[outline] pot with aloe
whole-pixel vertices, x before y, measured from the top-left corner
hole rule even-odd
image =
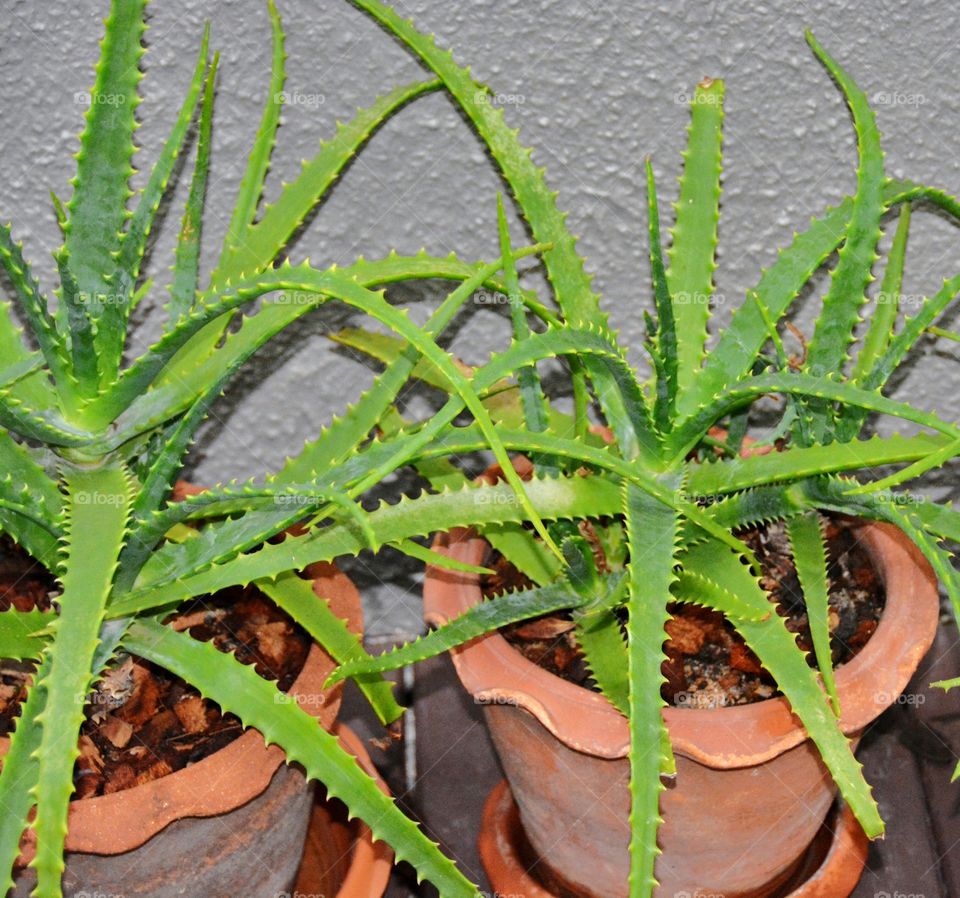
[[[199,269],[218,62],[205,33],[186,98],[142,189],[130,190],[146,9],[143,0],[114,0],[107,20],[69,202],[53,201],[65,242],[54,254],[60,283],[55,299],[44,294],[9,226],[0,227],[0,259],[13,300],[0,302],[0,563],[4,587],[0,618],[0,755],[0,893],[58,898],[61,894],[281,895],[294,885],[316,780],[368,826],[348,830],[361,843],[349,878],[352,890],[383,891],[391,849],[448,894],[474,895],[474,889],[331,733],[339,705],[340,688],[323,684],[335,663],[359,652],[361,617],[358,593],[335,559],[387,544],[423,559],[446,562],[415,541],[400,508],[367,514],[359,500],[418,454],[411,441],[368,440],[421,356],[461,388],[489,440],[496,445],[490,418],[436,338],[469,296],[503,266],[396,254],[327,270],[285,260],[285,246],[376,128],[418,97],[440,88],[436,78],[393,89],[339,128],[269,205],[260,201],[279,122],[285,63],[284,32],[272,3],[272,69],[268,98],[214,271]],[[199,490],[177,485],[188,450],[218,397],[259,348],[294,321],[333,298],[371,316],[414,347],[369,396],[334,421],[278,470],[256,480]],[[193,128],[197,141],[170,282],[162,296],[143,271],[148,242]],[[422,330],[372,287],[394,281],[449,275],[465,281]],[[133,350],[131,312],[139,303],[162,305],[162,335],[138,355]],[[385,724],[402,713],[385,680],[374,674],[360,686]],[[435,520],[440,529],[466,522],[463,503]],[[420,424],[435,438],[447,424],[439,419]]]
[[[940,190],[885,176],[875,118],[862,91],[811,35],[809,44],[850,105],[860,155],[855,193],[811,223],[778,255],[706,353],[719,213],[723,83],[708,79],[697,86],[673,238],[664,253],[652,166],[646,166],[652,310],[646,317],[650,372],[636,373],[610,330],[552,193],[499,110],[476,100],[489,89],[378,0],[354,0],[438,76],[487,145],[542,252],[555,303],[534,305],[519,282],[504,214],[500,216],[503,288],[510,297],[514,344],[471,373],[470,384],[486,405],[515,463],[490,469],[479,483],[449,461],[487,446],[477,427],[462,427],[426,449],[418,465],[437,494],[457,486],[476,491],[476,520],[436,537],[434,550],[485,574],[428,567],[424,604],[433,632],[378,658],[357,658],[339,667],[334,680],[392,670],[449,650],[465,687],[481,703],[509,785],[491,797],[489,821],[518,812],[525,864],[504,856],[508,825],[482,843],[493,885],[501,892],[611,896],[694,895],[849,894],[860,875],[867,839],[882,836],[884,825],[854,753],[859,735],[902,691],[935,636],[939,581],[957,606],[960,585],[944,543],[960,534],[957,513],[905,487],[958,454],[960,429],[930,412],[884,396],[887,381],[960,290],[955,276],[913,314],[901,316],[897,305],[912,207],[932,206],[957,219],[960,205]],[[784,322],[812,276],[830,262],[834,268],[811,335],[798,341]],[[544,393],[536,364],[559,356],[569,365],[574,412],[564,416]],[[403,341],[353,330],[338,338],[391,366],[408,349]],[[870,437],[866,426],[879,414],[918,425],[914,436]],[[809,845],[827,821],[837,835],[823,867],[810,866]],[[868,293],[882,230],[894,232],[878,295]],[[761,399],[780,396],[777,424],[760,434]],[[423,364],[416,373],[437,388],[450,389],[445,376]],[[531,527],[518,494],[532,503],[547,530]],[[869,480],[872,468],[898,466],[890,476]],[[523,494],[500,478],[521,473]]]

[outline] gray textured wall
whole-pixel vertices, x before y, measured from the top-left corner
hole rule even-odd
[[[875,100],[890,173],[923,179],[960,192],[959,7],[948,0],[911,2],[691,2],[544,0],[405,0],[400,6],[500,92],[515,96],[506,113],[548,169],[616,325],[630,343],[639,339],[640,309],[647,299],[641,166],[652,154],[664,200],[674,196],[690,90],[704,74],[727,80],[726,169],[717,292],[721,319],[796,228],[853,187],[854,139],[841,98],[803,41],[803,27],[810,26]],[[292,256],[324,264],[420,248],[486,258],[495,254],[495,177],[476,140],[444,97],[437,95],[419,101],[378,134],[303,235]],[[51,285],[49,250],[59,243],[47,191],[66,196],[83,108],[76,95],[88,88],[106,2],[5,0],[0,47],[3,117],[0,132],[0,204]],[[213,20],[213,43],[222,53],[205,257],[210,268],[267,90],[270,39],[265,4],[255,0],[154,1],[151,11],[140,160],[153,159],[187,84],[204,19]],[[328,345],[321,333],[345,318],[318,313],[265,353],[244,377],[236,400],[223,402],[195,465],[194,478],[207,482],[253,474],[274,465],[371,380],[370,373]],[[274,195],[332,127],[388,86],[417,77],[418,68],[390,38],[344,1],[277,0],[288,30],[288,90],[303,101],[286,109],[267,193]],[[948,222],[927,214],[912,234],[906,295],[928,293],[960,269],[960,233]],[[390,565],[367,571],[357,570],[370,600],[371,628],[380,632],[416,625],[419,599],[411,576]],[[928,349],[931,363],[899,384],[899,393],[952,416],[960,409],[953,355]],[[469,318],[454,344],[469,360],[480,361],[504,322],[486,309]],[[150,266],[162,284],[185,190],[183,183]],[[155,333],[156,322],[147,314],[142,334]]]

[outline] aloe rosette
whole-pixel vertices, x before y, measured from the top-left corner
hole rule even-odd
[[[416,641],[375,658],[358,657],[341,666],[334,679],[388,671],[436,655],[500,627],[551,612],[568,611],[597,688],[629,719],[631,736],[631,896],[649,896],[654,889],[661,776],[675,769],[661,715],[660,685],[668,601],[692,602],[723,612],[773,675],[868,835],[881,836],[884,823],[838,719],[839,708],[829,656],[828,590],[821,512],[837,512],[890,522],[904,531],[927,557],[957,609],[960,589],[947,545],[960,533],[956,511],[902,487],[958,455],[960,428],[936,414],[887,397],[882,391],[923,335],[951,336],[935,326],[960,290],[960,276],[949,279],[910,316],[898,309],[911,209],[928,206],[960,219],[960,203],[942,190],[885,176],[876,119],[862,90],[810,34],[810,47],[844,94],[851,111],[859,155],[856,192],[809,223],[764,271],[707,353],[719,218],[724,85],[709,78],[696,87],[669,252],[663,253],[654,175],[648,162],[647,181],[652,314],[646,314],[649,372],[635,373],[612,332],[546,178],[496,105],[482,101],[489,91],[436,42],[379,0],[353,0],[439,79],[486,145],[535,240],[547,245],[542,257],[556,309],[550,316],[530,305],[519,283],[504,217],[500,219],[504,286],[512,300],[513,345],[472,372],[471,383],[481,398],[502,383],[499,398],[487,397],[502,445],[535,461],[536,470],[526,489],[560,553],[522,524],[524,512],[479,506],[469,523],[534,583],[531,588],[492,598]],[[811,666],[760,587],[754,558],[736,535],[743,527],[785,520],[809,614],[817,666]],[[440,503],[477,487],[446,460],[485,448],[484,436],[471,424],[422,450],[417,463]],[[813,275],[835,261],[811,338],[793,358],[785,349],[784,321]],[[410,347],[400,338],[350,328],[335,338],[389,367]],[[759,399],[782,396],[781,418],[766,440],[777,451],[740,455]],[[536,363],[560,358],[571,374],[574,413],[564,416],[544,395]],[[879,414],[915,424],[916,435],[870,436],[866,426]],[[879,296],[869,295],[881,235],[895,227]],[[590,433],[592,401],[615,439],[610,445]],[[436,388],[450,390],[442,373],[423,363],[414,374]],[[417,440],[417,430],[400,423],[391,438]],[[566,509],[545,500],[559,488],[570,498]],[[894,474],[871,481],[873,469],[896,465]],[[415,505],[425,512],[434,500],[425,495]],[[589,539],[575,522],[592,522]],[[598,542],[607,564],[596,564]]]

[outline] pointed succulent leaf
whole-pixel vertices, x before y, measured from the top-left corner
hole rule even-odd
[[[397,354],[390,358],[387,369],[378,378],[374,387],[363,395],[347,414],[335,420],[319,439],[307,445],[298,456],[290,460],[276,476],[275,480],[307,479],[311,476],[322,475],[328,467],[346,458],[373,430],[392,406],[399,392],[419,368],[428,376],[451,391],[452,383],[442,372],[405,340],[401,340],[396,344]],[[474,292],[504,263],[501,259],[491,265],[479,268],[448,295],[424,326],[424,332],[431,337],[439,336]],[[461,368],[461,374],[470,377],[469,369]]]
[[[172,603],[186,597],[213,592],[225,587],[277,575],[288,570],[300,570],[317,561],[331,561],[342,555],[355,554],[365,547],[365,541],[352,526],[335,525],[300,537],[289,537],[281,543],[265,545],[256,552],[191,575],[184,571],[170,571],[162,582],[154,584],[149,581],[113,601],[110,609],[115,617]],[[455,527],[524,520],[524,513],[508,483],[472,487],[419,497],[415,500],[403,499],[395,505],[383,505],[368,516],[379,544],[385,545]],[[619,488],[609,480],[573,476],[531,481],[527,483],[528,494],[543,519],[565,518],[575,519],[616,514],[619,509]]]
[[[10,225],[0,225],[0,262],[14,290],[19,306],[49,368],[58,382],[62,382],[67,375],[66,355],[47,300],[40,291],[39,285],[23,255],[22,244],[13,241]],[[9,358],[4,354],[3,359]]]
[[[845,800],[870,838],[875,838],[883,833],[884,825],[849,740],[838,727],[836,718],[813,671],[796,645],[795,635],[787,630],[783,618],[778,614],[772,614],[762,621],[739,620],[736,629],[773,677],[813,741]]]
[[[39,768],[38,753],[42,735],[40,719],[46,700],[45,690],[37,684],[50,673],[50,653],[46,652],[43,656],[16,721],[8,749],[0,766],[0,798],[4,811],[0,816],[0,893],[7,894],[14,888],[13,872],[15,862],[19,854],[21,838],[28,824],[28,816],[35,803],[33,791],[38,784]]]
[[[686,546],[679,559],[684,571],[709,580],[735,599],[729,610],[721,609],[737,619],[761,620],[770,615],[772,608],[755,575],[744,561],[744,557],[732,551],[730,547],[713,538],[709,538]]]
[[[243,241],[248,230],[255,220],[275,143],[283,104],[285,79],[285,37],[281,20],[273,0],[268,0],[272,39],[271,76],[268,93],[257,132],[240,185],[227,231],[221,256],[221,264],[231,250]]]
[[[960,436],[960,429],[940,419],[936,414],[924,411],[840,381],[799,373],[763,375],[745,380],[725,391],[713,402],[690,417],[671,434],[672,449],[680,456],[684,456],[725,413],[767,393],[781,393],[840,403],[896,417],[922,425],[954,439]]]
[[[629,714],[629,690],[628,657],[622,622],[616,612],[608,607],[575,612],[577,642],[596,686],[612,705],[625,716]]]
[[[419,81],[396,88],[380,97],[369,107],[358,111],[352,121],[338,126],[335,136],[329,141],[322,144],[317,154],[303,165],[301,172],[292,182],[285,184],[277,201],[266,205],[260,218],[244,235],[243,240],[230,248],[211,278],[214,283],[223,282],[264,269],[281,251],[313,208],[321,201],[342,171],[382,125],[415,99],[438,90],[438,81]]]
[[[466,563],[446,556],[410,539],[397,542],[394,548],[405,555],[423,562],[428,565],[444,570],[479,575],[489,575],[493,573],[491,569]]]
[[[480,602],[458,616],[422,637],[377,656],[346,662],[332,674],[329,682],[333,683],[361,675],[398,669],[443,653],[508,625],[546,614],[578,607],[586,602],[565,580],[541,587],[507,593]]]
[[[524,306],[521,301],[520,288],[512,244],[503,205],[502,195],[498,194],[498,222],[501,257],[503,261],[504,280],[513,329],[513,339],[520,342],[531,333]],[[523,410],[527,429],[536,433],[547,428],[548,421],[547,401],[543,393],[539,375],[535,363],[520,369],[516,374],[519,383]]]
[[[953,439],[942,435],[921,433],[913,436],[894,435],[853,441],[846,443],[789,448],[784,451],[726,459],[690,466],[688,489],[693,496],[712,499],[718,495],[774,482],[799,480],[811,476],[842,471],[873,468],[903,462],[914,462],[940,453],[953,444]]]
[[[61,284],[57,291],[59,324],[65,347],[69,350],[70,366],[70,377],[58,386],[72,412],[76,414],[78,406],[77,397],[88,397],[94,395],[98,388],[100,369],[98,351],[95,342],[98,325],[95,320],[96,311],[91,293],[84,292],[72,269],[69,251],[65,247],[54,253]]]
[[[779,321],[809,279],[827,260],[841,242],[850,222],[853,200],[848,198],[835,208],[829,208],[821,217],[813,219],[809,227],[795,236],[790,246],[780,251],[774,264],[764,271],[759,282],[750,292],[756,294],[756,301],[743,303],[734,312],[729,325],[722,332],[707,358],[694,390],[688,391],[680,400],[680,413],[687,414],[722,389],[748,374],[770,333],[759,310],[761,303],[774,323]],[[960,219],[960,202],[939,190],[908,181],[887,180],[883,188],[883,203],[888,208],[904,203],[925,200],[955,218]]]
[[[920,338],[947,309],[960,292],[960,274],[944,281],[943,286],[933,296],[924,299],[918,312],[906,319],[901,330],[897,333],[866,375],[859,382],[863,388],[873,390],[881,389],[912,348]]]
[[[0,479],[0,495],[15,503],[20,502],[27,506],[39,523],[20,515],[16,518],[0,510],[0,529],[8,533],[40,563],[51,569],[56,566],[57,539],[61,534],[59,523],[62,510],[62,498],[55,480],[51,478],[25,445],[15,441],[6,430],[0,430],[0,471],[4,472]]]
[[[787,523],[787,532],[805,604],[810,631],[818,666],[836,715],[840,716],[840,706],[834,674],[830,642],[829,613],[829,594],[827,570],[827,555],[821,519],[815,512],[791,518]]]
[[[522,481],[513,469],[487,412],[470,383],[457,369],[447,354],[403,313],[387,303],[382,294],[372,292],[330,270],[322,272],[305,265],[275,270],[240,285],[216,303],[216,307],[237,306],[270,292],[281,290],[293,290],[306,297],[307,303],[328,297],[334,297],[369,314],[388,326],[407,341],[445,375],[455,389],[460,403],[467,408],[483,431],[491,449],[506,478],[515,491],[520,503],[528,513],[533,525],[551,548],[555,549],[545,528],[526,496]],[[265,303],[257,317],[279,310],[278,317],[282,319],[290,304]]]
[[[33,792],[37,810],[33,827],[37,840],[37,852],[31,863],[38,877],[34,894],[40,898],[60,898],[60,880],[64,870],[64,845],[69,800],[73,790],[73,767],[79,752],[77,740],[84,713],[84,698],[91,684],[91,672],[100,629],[126,527],[131,497],[131,482],[125,469],[107,466],[96,470],[69,470],[63,475],[68,492],[69,526],[60,613],[51,627],[55,649],[51,649],[49,671],[37,684],[46,694],[46,702],[39,719],[42,731],[38,754],[38,783]]]
[[[629,596],[627,605],[628,715],[630,734],[630,784],[629,891],[636,898],[650,898],[657,884],[654,872],[655,861],[660,852],[656,838],[660,824],[659,797],[663,789],[661,775],[673,769],[672,756],[662,717],[663,700],[659,687],[666,681],[661,669],[664,658],[663,645],[666,639],[667,606],[675,571],[679,517],[675,510],[655,500],[632,485],[626,484],[623,489],[623,507],[629,553],[627,569]],[[673,476],[664,483],[668,489],[677,490],[681,484],[680,478]]]
[[[660,236],[660,217],[652,164],[648,158],[646,165],[650,259],[654,298],[657,312],[656,335],[653,346],[658,358],[656,390],[655,423],[662,433],[669,428],[675,413],[678,388],[678,342],[677,323],[663,258]]]
[[[39,658],[46,641],[38,632],[49,626],[57,616],[52,612],[32,611],[21,612],[12,609],[5,612],[0,612],[0,658],[23,660],[30,660]]]
[[[505,122],[503,110],[491,102],[489,88],[473,79],[469,70],[458,65],[450,52],[441,50],[432,38],[420,33],[411,21],[404,19],[380,0],[350,0],[359,8],[393,34],[438,77],[474,127],[496,161],[537,241],[552,246],[544,255],[544,263],[559,306],[568,321],[590,323],[605,329],[607,317],[600,311],[598,294],[594,291],[576,247],[576,241],[557,205],[556,195],[547,185],[544,173],[532,160],[531,154]],[[609,388],[609,374],[589,359],[584,363],[597,387],[598,399],[624,453],[629,457],[639,452],[649,460],[657,459],[657,443],[650,423],[638,432],[635,428],[635,419],[625,414],[619,390]],[[585,420],[583,377],[578,360],[572,360],[579,432],[583,432]]]
[[[562,569],[557,558],[542,545],[528,529],[517,523],[504,523],[482,528],[482,534],[495,550],[510,559],[511,563],[526,577],[537,585],[545,585],[558,577]]]
[[[56,405],[56,397],[45,371],[40,370],[43,362],[42,356],[30,348],[25,339],[24,333],[14,321],[9,302],[0,299],[0,357],[10,364],[25,363],[29,360],[37,363],[37,372],[18,381],[13,388],[14,393],[18,400],[37,408],[47,408]]]
[[[215,84],[219,58],[216,54],[206,75],[206,84],[202,101],[197,140],[197,152],[190,187],[183,214],[177,246],[169,299],[166,305],[168,321],[176,321],[189,310],[195,300],[199,282],[200,243],[203,226],[203,216],[209,171]]]
[[[848,357],[848,350],[854,340],[862,306],[866,301],[865,290],[872,278],[872,268],[877,256],[877,245],[881,235],[880,222],[885,209],[882,190],[884,181],[883,158],[875,117],[863,92],[843,69],[829,56],[809,31],[807,39],[815,53],[842,89],[852,112],[858,142],[859,160],[856,192],[844,239],[809,347],[805,370],[818,374],[840,371]],[[808,404],[816,441],[829,440],[834,431],[833,413],[828,403],[816,400]]]
[[[850,377],[855,382],[863,380],[889,344],[892,338],[898,315],[905,260],[906,247],[912,207],[906,202],[900,212],[892,245],[887,260],[882,283],[863,343]]]
[[[672,588],[673,595],[682,602],[693,604],[708,608],[724,615],[731,621],[742,620],[759,620],[770,614],[772,610],[768,605],[763,611],[744,601],[738,595],[719,583],[705,572],[685,568],[678,572]]]
[[[133,293],[137,283],[147,244],[160,203],[167,192],[176,163],[182,151],[204,84],[209,43],[209,24],[204,30],[199,55],[187,93],[172,129],[152,169],[147,183],[141,192],[127,229],[122,236],[117,262],[116,292],[125,316],[129,316],[132,306]],[[202,125],[199,141],[203,141]]]
[[[676,217],[669,254],[668,277],[674,310],[678,364],[677,378],[679,391],[688,390],[697,375],[703,359],[709,313],[709,299],[713,292],[713,272],[716,267],[715,254],[719,216],[724,85],[721,80],[706,78],[696,87],[691,105],[691,118]]]
[[[129,181],[133,173],[131,162],[134,152],[135,109],[139,103],[137,88],[142,76],[139,67],[143,46],[145,0],[113,0],[105,31],[77,159],[74,192],[68,204],[65,246],[77,284],[83,314],[97,324],[95,335],[102,382],[110,382],[118,371],[125,334],[126,315],[123,307],[129,298],[116,296],[116,260],[129,214],[126,203],[131,195]],[[61,331],[68,331],[67,318],[61,318]]]

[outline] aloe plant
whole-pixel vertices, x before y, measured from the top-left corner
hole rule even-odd
[[[361,651],[358,640],[297,573],[319,538],[357,540],[346,553],[389,544],[418,558],[445,563],[416,541],[429,515],[393,528],[359,504],[367,490],[419,455],[418,439],[383,440],[368,448],[369,433],[392,413],[393,401],[419,362],[441,372],[457,393],[438,417],[419,424],[424,447],[466,409],[505,465],[508,452],[496,437],[490,414],[466,376],[434,341],[476,289],[497,284],[503,260],[474,264],[425,254],[360,261],[346,268],[292,265],[283,252],[293,233],[376,129],[410,102],[441,87],[435,78],[392,89],[337,130],[269,205],[261,198],[279,120],[285,61],[284,34],[277,10],[270,4],[273,62],[268,98],[217,263],[208,275],[200,274],[200,258],[218,61],[205,32],[186,97],[142,191],[130,190],[146,0],[114,0],[107,20],[69,202],[54,201],[65,243],[54,254],[60,281],[55,299],[44,295],[9,226],[0,227],[0,260],[14,294],[0,306],[0,529],[57,577],[60,586],[52,610],[0,614],[0,656],[37,663],[0,771],[0,894],[9,891],[23,831],[35,835],[36,896],[60,896],[68,809],[86,697],[121,653],[135,653],[170,670],[282,749],[319,781],[447,895],[473,896],[475,889],[298,703],[276,703],[276,687],[233,658],[164,625],[176,602],[169,590],[203,595],[198,578],[216,576],[236,583],[253,581],[336,658],[346,660]],[[172,503],[170,494],[198,428],[235,373],[261,346],[290,323],[330,299],[338,299],[386,326],[410,346],[372,390],[276,471]],[[157,290],[142,272],[147,242],[194,122],[198,141],[164,309],[163,334],[139,356],[129,357],[130,314],[137,304],[155,302]],[[451,277],[461,282],[422,329],[372,287],[401,279]],[[294,554],[262,577],[247,577],[243,565],[266,560],[262,546],[295,523],[303,525],[280,544]],[[383,721],[395,720],[402,711],[381,676],[361,677],[361,687]],[[517,476],[513,478],[524,514],[549,542],[550,535]],[[463,505],[437,515],[437,527],[450,526],[466,515]],[[519,259],[543,249],[535,245],[516,252]]]
[[[654,890],[661,777],[675,768],[662,718],[661,671],[668,602],[690,602],[723,612],[776,680],[869,837],[881,836],[885,827],[857,761],[838,724],[839,708],[828,647],[826,554],[819,512],[837,512],[890,522],[902,529],[928,558],[958,611],[960,583],[944,543],[960,536],[958,512],[901,487],[959,454],[960,428],[935,414],[883,395],[890,377],[924,334],[952,336],[935,325],[960,290],[960,276],[952,277],[911,316],[898,314],[911,207],[931,206],[960,220],[960,203],[941,190],[884,175],[879,132],[864,93],[809,33],[807,41],[850,105],[859,154],[856,192],[812,221],[761,275],[707,355],[719,210],[724,84],[708,78],[696,88],[671,246],[664,255],[652,165],[646,167],[653,314],[646,314],[649,373],[635,373],[611,331],[542,170],[493,104],[479,102],[489,90],[417,28],[378,0],[353,0],[437,76],[486,144],[535,239],[548,245],[542,255],[557,311],[534,306],[520,286],[505,217],[499,216],[504,288],[511,299],[513,345],[470,373],[470,384],[491,411],[501,444],[534,460],[537,468],[525,489],[561,554],[526,526],[523,508],[486,501],[463,517],[535,585],[491,599],[427,635],[376,658],[358,656],[339,667],[332,680],[387,671],[428,658],[506,625],[551,612],[568,611],[597,688],[629,719],[631,780],[630,894],[642,898]],[[475,485],[447,459],[486,448],[486,436],[473,424],[423,445],[422,429],[394,420],[389,437],[418,445],[418,467],[435,491],[403,508],[407,521],[421,520],[423,533],[472,492],[508,494],[510,486]],[[776,520],[784,520],[808,607],[818,671],[811,666],[758,583],[756,562],[737,531]],[[836,259],[805,358],[789,358],[781,332],[786,316],[811,278]],[[781,418],[768,442],[780,451],[740,455],[758,399],[773,394],[783,397]],[[543,393],[536,365],[554,357],[568,362],[576,410],[562,416]],[[402,338],[352,329],[336,337],[391,368],[411,350]],[[873,415],[891,416],[918,426],[917,436],[870,437],[867,428]],[[878,298],[868,295],[883,229],[896,230]],[[270,547],[247,567],[247,576],[264,575],[282,563],[287,551]],[[402,527],[394,508],[381,508],[368,519],[378,534],[394,534]],[[445,374],[424,361],[413,374],[438,389],[451,391]],[[307,558],[332,556],[349,544],[330,535],[319,538]],[[591,399],[614,437],[610,445],[589,432]],[[609,564],[599,569],[592,543],[573,522],[590,521]],[[870,481],[872,468],[899,465],[894,475]],[[221,583],[221,577],[202,575],[199,584]]]

